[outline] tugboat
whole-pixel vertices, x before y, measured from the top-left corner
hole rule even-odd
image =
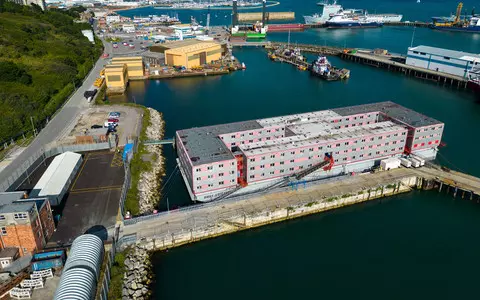
[[[311,64],[310,71],[312,75],[316,76],[328,81],[332,81],[339,80],[348,79],[350,75],[350,71],[347,69],[340,69],[333,67],[325,56],[320,56]]]

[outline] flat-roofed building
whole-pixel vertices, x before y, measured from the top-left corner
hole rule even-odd
[[[128,82],[128,75],[127,68],[126,64],[117,64],[113,65],[107,65],[105,68],[105,73],[106,85],[109,90],[117,90],[121,91],[125,90],[126,87]]]
[[[480,67],[480,55],[478,54],[433,47],[420,45],[421,46],[412,47],[408,48],[408,53],[406,61],[406,64],[427,69],[454,75],[464,78],[469,77],[469,73]]]
[[[143,60],[141,56],[137,56],[139,57],[114,57],[112,60],[111,64],[114,65],[120,65],[125,64],[127,69],[128,77],[130,79],[139,78],[143,78],[144,74],[144,67]]]
[[[428,159],[434,159],[443,133],[444,124],[436,120],[392,102],[376,103],[262,119],[181,130],[176,132],[175,140],[180,170],[192,199],[196,201],[209,201],[233,191],[237,194],[250,193],[293,177],[297,180],[310,180],[329,177],[350,172],[360,172],[379,164],[380,160],[405,154],[412,154]]]
[[[151,51],[158,52],[163,52],[165,55],[165,64],[172,66],[183,66],[189,69],[195,67],[203,65],[221,59],[223,50],[221,44],[213,41],[202,41],[191,39],[193,40],[178,41],[156,46],[151,48]]]
[[[24,191],[16,192],[0,193],[0,248],[3,249],[13,247],[20,249],[20,255],[31,254],[39,250],[43,249],[47,242],[51,237],[55,229],[51,207],[47,198],[43,198],[23,199],[28,196]]]

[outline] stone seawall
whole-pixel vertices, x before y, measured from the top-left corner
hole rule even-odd
[[[173,231],[163,235],[158,235],[154,237],[147,237],[136,243],[148,250],[161,250],[176,247],[201,240],[252,228],[325,211],[347,206],[371,200],[406,192],[411,191],[412,187],[421,187],[422,183],[422,179],[415,176],[410,176],[375,188],[376,189],[368,188],[362,189],[346,194],[341,194],[328,197],[322,196],[316,198],[313,194],[310,201],[292,205],[287,207],[280,207],[273,209],[260,209],[250,214],[240,213],[235,216],[224,218],[219,218],[213,223],[202,226],[194,227],[189,230],[183,230]]]
[[[141,214],[152,212],[157,204],[160,195],[158,193],[161,182],[161,178],[165,175],[164,162],[161,145],[148,145],[144,147],[148,153],[143,155],[142,159],[151,162],[151,169],[141,173],[138,185],[139,197],[139,209]],[[164,136],[164,125],[165,125],[162,114],[155,110],[150,108],[148,108],[150,115],[150,126],[146,130],[146,135],[149,140],[162,140]]]

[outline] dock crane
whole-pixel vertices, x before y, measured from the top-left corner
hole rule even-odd
[[[453,24],[456,25],[460,23],[461,21],[461,15],[463,7],[463,3],[461,2],[460,2],[457,7],[455,18]]]

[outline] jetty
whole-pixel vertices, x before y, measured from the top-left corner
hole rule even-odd
[[[250,197],[240,196],[187,207],[171,211],[126,220],[118,227],[117,246],[119,250],[136,243],[142,244],[149,250],[162,250],[218,236],[287,220],[333,209],[373,200],[380,201],[385,197],[408,192],[414,189],[422,189],[427,190],[438,189],[439,192],[448,193],[453,197],[462,198],[468,201],[480,202],[480,178],[445,169],[429,163],[425,166],[420,168],[402,168],[374,173],[366,173],[355,175],[347,175],[311,182],[302,181],[277,188],[269,193],[259,194]]]
[[[331,46],[310,44],[295,44],[295,48],[299,49],[301,52],[332,56],[338,56],[343,59],[354,62],[384,69],[420,79],[435,82],[444,86],[459,89],[468,89],[468,82],[467,78],[462,77],[455,75],[406,64],[406,56],[398,54],[393,54],[383,49],[365,49],[347,48]],[[259,42],[250,44],[249,42],[237,42],[230,45],[234,47],[249,47],[247,46],[262,47],[271,51],[287,47],[288,43],[278,42]]]
[[[343,59],[371,66],[405,74],[405,75],[436,82],[443,85],[457,88],[466,89],[468,81],[466,78],[450,74],[427,69],[406,64],[406,57],[401,55],[380,53],[376,54],[374,50],[359,50],[357,51],[343,51],[338,55]]]

